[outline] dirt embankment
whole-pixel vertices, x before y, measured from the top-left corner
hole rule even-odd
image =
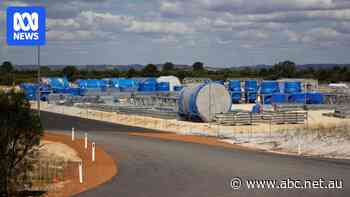
[[[218,146],[228,148],[232,148],[246,150],[251,148],[244,147],[239,145],[231,144],[219,141],[217,138],[213,137],[202,136],[190,135],[181,135],[174,133],[167,132],[161,133],[150,133],[132,132],[127,133],[131,136],[136,136],[149,138],[166,140],[175,141],[189,142],[194,143],[203,144],[211,146]],[[255,149],[250,149],[252,150],[254,150]]]
[[[75,141],[71,141],[71,137],[66,135],[59,134],[45,133],[43,140],[46,141],[63,143],[76,151],[77,155],[83,162],[83,184],[79,183],[78,170],[78,165],[72,170],[69,171],[69,177],[72,177],[66,185],[56,194],[49,194],[49,196],[71,196],[82,192],[96,187],[108,181],[117,174],[117,163],[100,147],[96,145],[96,161],[92,163],[92,156],[91,151],[92,147],[90,141],[88,144],[88,149],[84,148],[84,139],[76,139]]]

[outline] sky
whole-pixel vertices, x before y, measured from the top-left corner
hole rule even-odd
[[[47,14],[47,44],[41,48],[41,64],[58,65],[113,64],[145,64],[152,63],[156,64],[170,61],[177,64],[191,64],[196,61],[204,62],[206,66],[226,67],[262,64],[272,64],[285,60],[291,60],[298,64],[321,63],[350,63],[350,0],[170,0],[21,0],[0,0],[0,61],[10,61],[16,64],[36,64],[36,51],[35,47],[6,46],[6,7],[11,6],[23,6],[38,5],[45,6]]]

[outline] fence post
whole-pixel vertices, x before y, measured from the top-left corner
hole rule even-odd
[[[72,141],[76,140],[75,139],[75,128],[73,126],[71,131]]]
[[[87,132],[85,132],[84,141],[84,146],[86,150],[87,148],[87,143],[88,145],[87,140]]]
[[[92,160],[94,163],[95,159],[95,142],[93,142],[92,145]]]
[[[83,171],[82,167],[83,169],[83,164],[81,160],[79,163],[78,171],[79,169],[79,181],[82,185],[83,181]]]

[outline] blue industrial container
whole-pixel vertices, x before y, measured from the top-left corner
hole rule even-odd
[[[36,98],[37,91],[38,85],[29,83],[22,83],[21,85],[20,83],[20,88],[24,91],[25,95],[25,98],[28,100],[35,100]]]
[[[148,79],[144,79],[139,81],[139,86],[138,90],[141,92],[153,92],[157,90],[157,83],[156,79],[150,78]]]
[[[59,88],[55,87],[57,88],[52,88],[52,92],[58,94],[62,94],[66,93],[66,88]]]
[[[232,101],[232,103],[237,104],[241,101],[241,92],[230,92],[231,97]]]
[[[28,100],[36,100],[37,96],[36,97],[37,93],[39,87],[40,95],[40,99],[44,101],[46,101],[48,97],[48,96],[51,92],[51,88],[49,86],[45,85],[40,86],[40,87],[36,84],[26,83],[22,83],[21,85],[20,83],[20,88],[24,91],[25,95],[25,98]]]
[[[156,86],[157,91],[161,91],[166,92],[170,91],[170,83],[168,82],[161,82],[157,83],[157,88]]]
[[[51,92],[51,87],[47,85],[41,85],[39,89],[40,91],[40,100],[45,101],[49,100],[48,99],[49,94],[51,94],[52,90]]]
[[[85,89],[87,88],[87,84],[86,80],[82,79],[78,79],[75,83],[80,87],[78,88]]]
[[[177,92],[181,91],[183,88],[183,86],[174,86],[174,91]]]
[[[239,80],[230,80],[229,82],[228,89],[229,89],[232,101],[232,103],[239,103],[241,99],[241,81]]]
[[[114,88],[118,88],[123,92],[133,92],[138,90],[138,83],[137,81],[132,79],[118,78],[115,78],[111,79],[111,87]]]
[[[49,84],[53,89],[64,88],[62,83],[57,79],[59,78],[49,78],[48,81]]]
[[[287,94],[279,93],[274,93],[276,94],[272,94],[271,99],[271,103],[274,104],[280,104],[288,102],[288,96]]]
[[[245,96],[246,102],[251,103],[255,103],[257,99],[257,93],[258,89],[257,80],[246,80],[244,86]]]
[[[66,90],[65,88],[65,93],[66,93],[73,96],[81,96],[82,94],[82,93],[80,88],[67,88]]]
[[[290,95],[288,99],[289,102],[291,103],[306,104],[307,102],[307,93],[294,93]]]
[[[79,88],[84,89],[99,89],[104,90],[107,88],[107,84],[106,81],[102,80],[94,79],[88,79],[86,80],[77,80],[76,83],[78,84]]]
[[[257,80],[247,80],[245,81],[244,90],[247,92],[257,92],[258,89]]]
[[[111,79],[107,78],[105,78],[101,80],[103,84],[105,84],[107,88],[110,88],[111,86]]]
[[[257,92],[245,92],[245,98],[247,103],[255,103],[257,99]]]
[[[302,88],[301,82],[297,81],[293,81],[289,82],[285,82],[284,85],[284,92],[287,93],[291,94],[296,93],[298,93],[302,91],[302,90],[301,86]]]
[[[63,82],[63,85],[65,88],[70,86],[68,79],[65,77],[63,78],[61,78]]]
[[[266,95],[262,95],[261,99],[262,97],[262,103],[265,104],[272,104],[272,95],[270,94],[264,94]]]
[[[262,100],[263,104],[280,104],[288,102],[288,95],[280,93],[275,93],[273,94],[266,94],[262,96],[263,102]]]
[[[269,94],[278,93],[280,92],[279,85],[277,81],[263,81],[260,86],[260,93],[263,94]]]
[[[68,88],[69,86],[69,80],[68,82],[67,78],[48,78],[48,85],[53,89],[61,89]]]
[[[309,104],[323,104],[324,102],[324,94],[317,92],[313,92],[311,93],[307,93],[307,99],[308,97],[307,102]]]
[[[234,92],[241,92],[241,81],[239,80],[231,80],[229,81],[229,85],[228,87],[229,91]]]

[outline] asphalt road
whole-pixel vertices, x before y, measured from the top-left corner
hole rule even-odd
[[[95,189],[80,194],[77,196],[92,197],[98,196],[103,197],[115,196],[122,197],[198,197],[267,196],[314,197],[350,196],[350,163],[346,161],[324,160],[271,154],[258,152],[229,149],[198,144],[169,141],[154,139],[147,139],[140,137],[128,136],[127,132],[133,131],[152,132],[150,130],[88,120],[42,112],[42,120],[45,130],[69,133],[72,126],[81,131],[85,131],[114,158],[118,161],[119,174],[107,183]],[[318,180],[322,178],[326,181],[334,179],[342,180],[343,189],[247,189],[245,181],[249,179],[276,179],[282,181],[290,178],[302,180]],[[240,177],[243,183],[240,190],[233,190],[230,185],[231,179],[235,177]]]

